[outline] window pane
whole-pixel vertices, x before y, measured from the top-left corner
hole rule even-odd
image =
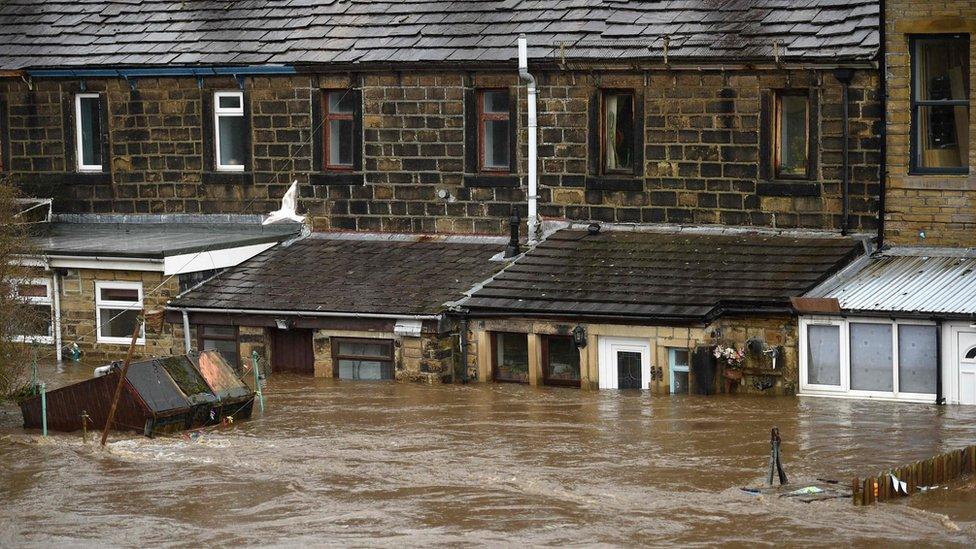
[[[633,147],[634,143],[633,96],[629,94],[610,94],[605,96],[604,113],[604,133],[603,137],[604,153],[604,166],[607,171],[633,171]]]
[[[672,366],[683,367],[687,368],[689,364],[689,351],[686,349],[672,349],[670,352],[672,362]]]
[[[642,357],[641,352],[625,351],[617,351],[618,381],[618,388],[623,389],[643,389],[641,365]]]
[[[893,390],[892,328],[890,324],[858,323],[850,323],[850,367],[851,373],[850,386],[852,390],[881,391],[889,392]]]
[[[352,166],[353,125],[352,120],[329,120],[329,165],[336,166]]]
[[[113,301],[137,303],[139,300],[139,290],[134,288],[130,289],[126,288],[100,288],[100,299],[104,301]]]
[[[552,337],[547,339],[548,351],[548,363],[544,365],[546,369],[546,380],[578,382],[580,378],[580,355],[571,338]]]
[[[675,394],[689,394],[689,372],[685,371],[672,371],[671,388],[671,392]]]
[[[383,361],[366,361],[341,359],[339,361],[339,379],[356,380],[389,380],[393,379],[393,367],[391,362]]]
[[[229,364],[235,367],[239,367],[239,355],[237,341],[219,340],[215,340],[203,339],[203,350],[215,350],[219,352],[224,359]]]
[[[51,326],[52,322],[52,307],[49,305],[29,305],[29,317],[25,319],[23,333],[20,335],[31,336],[52,336]]]
[[[232,95],[228,96],[218,96],[218,104],[219,108],[224,109],[241,109],[241,97],[236,95]]]
[[[495,91],[485,91],[482,93],[483,103],[482,108],[485,113],[509,113],[509,95],[507,91],[497,90]]]
[[[100,336],[106,337],[130,338],[135,327],[139,314],[138,310],[115,309],[109,308],[100,308],[100,319],[101,323],[99,329]]]
[[[968,166],[969,107],[964,106],[918,106],[917,114],[918,133],[916,137],[919,149],[917,162],[920,167],[955,168]]]
[[[390,345],[385,342],[369,343],[371,342],[356,342],[340,341],[338,348],[338,354],[344,356],[357,356],[390,358]]]
[[[17,290],[18,295],[22,297],[47,297],[47,287],[42,284],[26,284],[22,285],[18,285]]]
[[[528,382],[528,351],[527,336],[522,334],[497,333],[496,338],[495,379],[505,381]]]
[[[969,85],[969,62],[968,41],[963,38],[946,38],[917,40],[914,61],[916,69],[916,99],[921,100],[967,100]]]
[[[807,98],[802,96],[787,96],[780,97],[780,111],[779,118],[781,126],[779,130],[779,174],[787,176],[805,176],[807,171]]]
[[[206,325],[208,326],[203,326],[203,331],[204,335],[213,336],[219,336],[236,337],[236,330],[234,326]]]
[[[483,151],[485,167],[494,168],[508,168],[510,164],[509,121],[507,120],[486,120],[484,123],[484,144],[485,150]]]
[[[92,98],[82,97],[80,101],[80,115],[81,136],[81,162],[85,165],[101,165],[102,161],[101,152],[100,103],[99,98],[91,97]]]
[[[936,393],[936,380],[938,364],[937,357],[936,326],[901,325],[898,329],[899,346],[899,392],[931,394]]]
[[[218,116],[218,126],[220,146],[219,155],[220,153],[219,164],[226,166],[242,166],[244,163],[244,149],[245,125],[243,116]]]
[[[329,92],[328,97],[328,113],[342,113],[349,114],[353,113],[354,107],[353,92],[346,90],[341,91]]]
[[[840,355],[839,326],[827,325],[809,325],[807,329],[808,361],[807,383],[812,384],[835,386],[840,386]]]

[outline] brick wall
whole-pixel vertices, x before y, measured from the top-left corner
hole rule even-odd
[[[888,103],[887,163],[888,175],[886,191],[885,233],[888,243],[907,245],[976,246],[976,179],[971,172],[967,175],[910,175],[910,113],[911,59],[909,53],[909,36],[915,34],[976,33],[976,7],[972,3],[916,0],[889,0],[886,5],[886,52]],[[969,166],[976,164],[976,125],[971,107],[969,113]],[[976,81],[976,59],[970,38],[970,82]]]
[[[71,157],[71,97],[82,87],[79,81],[36,81],[31,89],[19,80],[0,80],[0,102],[8,111],[9,170],[31,194],[56,197],[59,211],[130,212],[268,212],[294,178],[302,184],[303,207],[312,215],[316,228],[422,232],[503,233],[513,204],[525,209],[526,194],[519,184],[526,169],[526,93],[514,74],[426,72],[406,74],[303,75],[246,78],[244,103],[250,118],[249,169],[243,174],[213,173],[208,103],[214,90],[237,90],[237,82],[230,78],[177,78],[135,80],[135,91],[123,80],[85,80],[85,90],[105,93],[110,155],[105,174],[74,174]],[[772,72],[659,72],[638,75],[539,71],[540,214],[549,217],[622,222],[708,223],[837,229],[840,225],[840,84],[827,72],[797,70]],[[762,104],[770,89],[812,88],[818,112],[815,178],[801,183],[769,182],[762,171]],[[465,92],[477,87],[507,87],[518,100],[519,138],[517,173],[504,184],[487,184],[466,177]],[[630,88],[643,100],[643,174],[622,184],[595,179],[589,146],[596,90],[603,88]],[[877,74],[858,71],[851,92],[851,228],[868,231],[875,226],[878,156]],[[326,174],[321,172],[319,89],[358,88],[363,120],[362,171],[354,174]]]

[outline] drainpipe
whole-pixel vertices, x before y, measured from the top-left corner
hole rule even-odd
[[[938,405],[945,405],[945,398],[943,392],[943,377],[942,373],[943,365],[942,340],[943,321],[938,319],[936,326],[936,359],[937,363],[936,374],[936,398],[935,403]]]
[[[846,68],[842,68],[834,70],[834,76],[842,84],[842,97],[843,109],[842,122],[843,126],[842,135],[843,139],[842,150],[842,216],[841,233],[846,236],[849,231],[849,139],[849,87],[854,74],[852,69]]]
[[[886,142],[887,138],[887,110],[888,100],[886,74],[887,67],[886,63],[885,20],[886,0],[880,0],[879,9],[879,59],[880,75],[879,86],[880,90],[879,99],[881,106],[881,132],[880,151],[879,184],[878,219],[877,232],[877,250],[883,249],[884,243],[885,209],[885,203],[887,172]]]
[[[58,271],[56,269],[52,271],[53,314],[54,318],[53,321],[54,339],[56,354],[56,358],[57,362],[61,362],[63,357],[62,354],[62,344],[60,310],[61,312],[60,295],[60,284]]]
[[[188,317],[188,313],[185,309],[182,314],[184,337],[185,350],[188,355],[192,350],[191,345],[190,326]]]
[[[469,381],[468,376],[468,343],[467,339],[468,329],[468,317],[466,309],[460,312],[459,330],[461,363],[461,370],[460,379],[461,383],[465,384]]]
[[[520,34],[518,41],[518,50],[519,76],[521,80],[527,84],[528,128],[528,215],[527,223],[528,233],[528,245],[533,245],[537,242],[536,238],[538,222],[537,209],[537,101],[536,79],[528,72],[527,61],[527,47],[525,34]]]

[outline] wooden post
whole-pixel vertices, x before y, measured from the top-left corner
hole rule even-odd
[[[861,482],[856,476],[852,481],[851,488],[852,486],[852,500],[854,505],[863,505],[861,487]]]
[[[125,382],[137,339],[142,327],[141,317],[143,312],[140,310],[132,335],[128,351],[121,372],[120,376],[113,398],[103,431],[101,441],[101,446],[105,446],[107,439],[108,433],[114,420],[117,404],[120,397],[123,386]]]

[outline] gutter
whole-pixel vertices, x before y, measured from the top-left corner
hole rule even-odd
[[[100,68],[86,68],[28,69],[24,71],[29,77],[38,78],[68,78],[101,77],[138,78],[143,77],[166,77],[193,76],[197,77],[216,76],[282,75],[296,74],[295,67],[288,65],[247,65],[245,66],[189,67],[170,67]]]
[[[367,313],[320,311],[277,310],[255,309],[235,309],[188,307],[166,305],[165,310],[183,313],[245,314],[276,316],[323,317],[355,318],[399,320],[397,319],[420,320],[440,320],[441,315],[390,314],[382,313]]]

